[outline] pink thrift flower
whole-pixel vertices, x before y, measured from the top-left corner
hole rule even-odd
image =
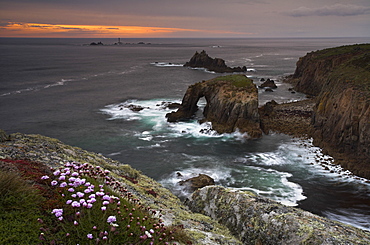
[[[78,192],[76,193],[79,198],[82,198],[84,195],[84,193],[80,192]]]
[[[58,184],[59,183],[55,180],[54,179],[51,183],[52,186],[54,186]]]
[[[80,207],[81,206],[79,202],[75,201],[73,201],[71,205],[73,206],[71,207]]]
[[[113,223],[116,222],[116,216],[110,216],[107,218],[107,222],[109,223]]]
[[[61,173],[60,170],[55,170],[57,171],[54,171],[53,175],[54,173],[54,176],[57,176]]]
[[[45,175],[46,176],[42,176],[41,179],[44,180],[49,179],[49,176]]]
[[[93,235],[91,234],[87,234],[87,238],[89,239],[93,239]]]
[[[108,200],[109,201],[111,199],[110,196],[106,195],[105,194],[102,198],[102,200]]]

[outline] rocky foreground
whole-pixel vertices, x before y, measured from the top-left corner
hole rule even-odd
[[[152,179],[142,174],[128,165],[82,149],[64,144],[58,140],[38,135],[28,135],[17,133],[8,136],[0,130],[0,171],[6,171],[9,166],[1,159],[24,160],[41,163],[49,167],[59,167],[66,161],[86,162],[110,170],[114,178],[140,199],[142,204],[161,211],[165,225],[174,225],[182,227],[192,240],[192,244],[340,244],[370,244],[370,233],[362,230],[317,216],[296,208],[288,207],[266,198],[259,197],[247,192],[236,192],[222,187],[214,186],[202,188],[194,193],[187,202],[188,206],[183,203],[168,190]]]

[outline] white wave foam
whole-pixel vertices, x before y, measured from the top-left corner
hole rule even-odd
[[[5,96],[17,94],[21,94],[26,92],[37,91],[41,90],[42,89],[46,89],[58,86],[62,86],[66,84],[66,82],[73,81],[72,79],[60,79],[62,80],[54,83],[52,83],[45,85],[38,85],[31,87],[23,89],[13,91],[2,94],[0,96]]]
[[[184,64],[179,64],[164,62],[153,62],[155,63],[151,63],[149,64],[154,65],[158,67],[182,67],[183,65]]]
[[[302,193],[303,193],[302,187],[296,183],[290,182],[287,178],[291,176],[291,174],[270,169],[266,169],[250,166],[246,166],[240,169],[236,169],[232,167],[224,166],[211,166],[197,167],[191,166],[196,164],[195,162],[191,161],[189,168],[185,168],[174,172],[160,181],[161,184],[168,188],[177,195],[183,198],[188,197],[192,192],[185,186],[180,185],[180,181],[186,180],[190,178],[198,176],[198,174],[205,174],[213,178],[216,184],[224,186],[232,189],[239,190],[250,191],[262,196],[268,197],[286,205],[293,206],[297,206],[297,202],[306,198]],[[198,156],[198,161],[206,161],[208,160]]]

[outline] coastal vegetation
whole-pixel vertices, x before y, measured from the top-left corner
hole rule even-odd
[[[229,81],[231,84],[232,85],[239,88],[243,88],[247,89],[250,88],[254,89],[255,87],[254,83],[253,85],[253,80],[249,78],[244,75],[236,74],[232,75],[229,75],[217,77],[212,80],[215,81]]]
[[[11,216],[4,213],[9,210],[0,209],[0,216],[2,220],[0,224],[0,244],[96,244],[96,239],[100,239],[98,244],[149,244],[155,239],[154,244],[241,244],[236,238],[231,235],[228,229],[209,217],[191,212],[181,201],[168,190],[152,179],[144,175],[130,166],[108,158],[96,153],[90,152],[64,144],[59,140],[39,135],[27,135],[19,133],[8,135],[0,129],[0,166],[1,178],[20,180],[29,188],[35,191],[36,198],[31,198],[22,206],[8,205],[15,210]],[[129,235],[124,242],[115,242],[124,234]],[[75,178],[72,185],[82,182],[86,183],[77,187],[71,186],[70,178]],[[1,185],[6,189],[5,181],[0,180]],[[17,204],[12,196],[10,204]],[[11,188],[10,195],[17,195]],[[12,178],[13,174],[20,177],[18,179]],[[69,189],[73,187],[74,191],[70,193]],[[30,216],[23,215],[31,211]],[[79,176],[71,176],[74,172]],[[68,175],[67,167],[71,169]],[[0,200],[5,200],[1,195]],[[104,213],[102,207],[106,207]],[[85,186],[88,182],[90,187]],[[153,236],[150,240],[148,235]]]
[[[4,171],[0,171],[0,203],[2,220],[0,242],[5,244],[175,244],[179,241],[185,243],[188,239],[180,227],[166,227],[161,221],[159,212],[142,205],[139,199],[133,197],[132,193],[125,188],[110,176],[110,171],[104,169],[99,166],[94,166],[87,163],[67,163],[59,168],[50,170],[38,164],[24,161],[1,160],[9,166],[19,166],[21,173]]]

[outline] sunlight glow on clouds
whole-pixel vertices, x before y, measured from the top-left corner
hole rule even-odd
[[[52,24],[30,23],[10,22],[0,27],[1,32],[0,36],[25,37],[82,37],[86,36],[91,37],[100,37],[104,38],[117,37],[150,37],[165,36],[166,34],[187,33],[188,36],[191,33],[230,33],[226,31],[211,31],[194,29],[172,28],[151,27],[133,26],[110,26],[88,25],[58,25]],[[246,33],[232,33],[235,34],[248,34]]]
[[[325,6],[318,8],[313,8],[301,7],[288,12],[286,14],[294,17],[313,16],[354,16],[359,15],[370,14],[370,7],[359,6],[350,4],[336,4],[329,6]]]

